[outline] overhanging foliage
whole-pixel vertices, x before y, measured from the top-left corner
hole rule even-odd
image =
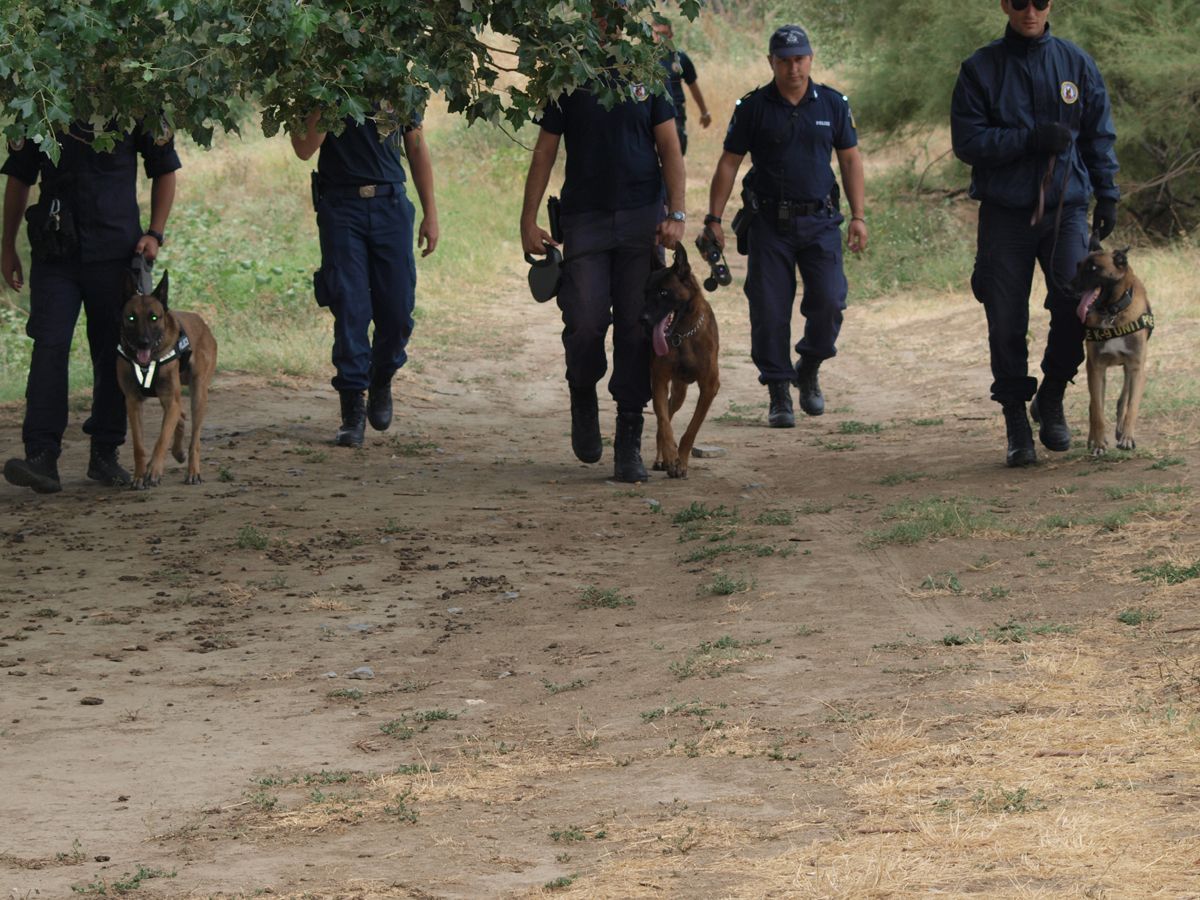
[[[164,114],[165,124],[207,147],[216,127],[235,132],[252,104],[261,109],[264,133],[296,128],[312,109],[321,109],[327,128],[349,115],[361,120],[385,102],[382,125],[386,131],[422,110],[431,92],[441,92],[452,110],[470,119],[521,126],[549,99],[605,72],[656,86],[662,80],[650,28],[656,8],[652,0],[567,0],[363,0],[347,3],[330,0],[164,0],[6,0],[0,13],[0,113],[8,139],[29,137],[56,158],[58,146],[49,138],[75,120],[93,122],[101,148],[112,139],[101,134],[111,122],[123,130],[136,119]],[[701,0],[676,0],[657,9],[696,17]],[[605,16],[610,33],[606,42],[597,15]]]

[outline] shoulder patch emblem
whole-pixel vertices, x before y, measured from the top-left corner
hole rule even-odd
[[[635,101],[641,102],[646,100],[648,96],[648,92],[644,84],[645,83],[638,83],[630,85],[630,91],[631,95]]]
[[[1069,105],[1074,103],[1078,100],[1079,92],[1078,88],[1072,81],[1063,81],[1060,87],[1060,95],[1064,103]]]
[[[12,152],[19,152],[25,144],[25,138],[20,138],[18,139],[9,141],[9,147]]]

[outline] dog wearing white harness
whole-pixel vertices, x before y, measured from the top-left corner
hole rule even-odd
[[[168,443],[177,462],[184,462],[183,441],[185,416],[182,409],[181,386],[188,384],[192,417],[185,484],[200,484],[200,432],[207,406],[209,387],[216,369],[217,343],[210,329],[200,316],[194,313],[170,310],[168,306],[168,277],[166,272],[151,294],[144,293],[131,273],[127,281],[128,299],[123,307],[121,334],[118,347],[117,376],[124,395],[134,453],[135,468],[132,485],[136,489],[158,486],[163,474]],[[163,409],[162,429],[152,453],[148,456],[144,440],[143,400],[158,396]]]

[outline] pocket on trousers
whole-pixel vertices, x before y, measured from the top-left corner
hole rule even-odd
[[[336,305],[338,297],[336,271],[334,267],[326,265],[313,273],[313,281],[314,295],[318,305],[327,308],[332,308]]]

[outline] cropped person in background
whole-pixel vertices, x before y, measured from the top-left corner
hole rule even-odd
[[[700,113],[699,121],[702,127],[706,129],[710,126],[712,119],[699,84],[696,69],[690,57],[681,50],[677,49],[667,53],[660,62],[666,71],[666,80],[669,93],[675,108],[676,126],[682,155],[686,155],[688,144],[686,102],[683,87],[685,83]],[[656,40],[673,40],[673,27],[666,22],[653,25]]]

